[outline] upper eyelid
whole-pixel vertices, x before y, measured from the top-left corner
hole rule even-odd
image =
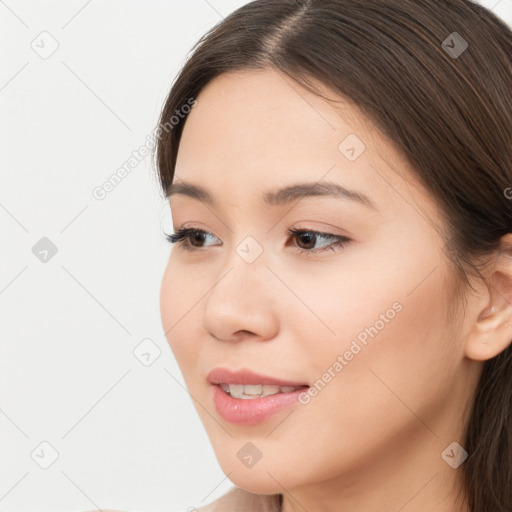
[[[312,233],[323,236],[336,238],[337,237],[344,237],[344,235],[337,235],[333,233],[321,231],[313,229],[307,228],[288,228],[287,233],[293,232],[294,233]],[[174,234],[178,234],[194,232],[199,232],[211,235],[217,238],[213,233],[203,229],[191,227],[185,228],[179,228],[174,230]]]

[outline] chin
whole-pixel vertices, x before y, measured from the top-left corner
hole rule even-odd
[[[264,456],[251,467],[247,467],[240,461],[236,455],[233,457],[231,452],[224,451],[221,447],[222,453],[217,453],[217,459],[224,473],[233,484],[249,492],[260,494],[275,494],[282,493],[284,488],[292,488],[301,483],[297,481],[302,477],[298,473],[301,469],[296,467],[296,471],[290,472],[290,463],[286,461],[284,452],[276,461],[276,455],[268,456],[268,459]]]
[[[288,484],[282,482],[280,478],[275,476],[274,472],[270,471],[271,476],[263,469],[261,469],[255,474],[256,468],[253,469],[233,471],[228,477],[233,484],[251,493],[268,495],[282,493],[284,488],[288,488]]]

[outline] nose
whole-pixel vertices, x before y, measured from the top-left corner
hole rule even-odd
[[[212,288],[205,298],[203,304],[202,324],[203,328],[219,341],[239,341],[250,338],[268,340],[276,336],[279,328],[278,310],[277,305],[274,301],[278,294],[272,289],[275,283],[272,279],[272,274],[263,262],[246,263],[243,259],[238,261],[231,259],[229,267],[224,267],[223,272],[216,278]]]

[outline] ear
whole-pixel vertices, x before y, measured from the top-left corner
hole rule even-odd
[[[499,249],[492,268],[489,273],[486,284],[487,293],[484,306],[478,313],[478,317],[472,326],[467,340],[465,353],[467,357],[474,360],[483,361],[491,359],[507,348],[512,342],[512,232],[501,237]]]

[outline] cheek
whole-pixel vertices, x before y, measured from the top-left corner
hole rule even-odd
[[[447,293],[443,294],[443,281],[432,275],[430,280],[410,294],[411,288],[407,282],[397,283],[371,294],[358,294],[351,303],[347,295],[337,303],[337,309],[331,305],[323,310],[325,319],[338,335],[330,340],[317,340],[316,345],[308,344],[308,350],[314,363],[314,379],[318,393],[309,404],[317,411],[320,419],[328,411],[332,421],[324,422],[325,428],[333,428],[332,435],[336,438],[336,428],[366,438],[369,445],[379,442],[386,429],[390,433],[407,426],[426,429],[411,411],[428,421],[450,393],[450,389],[461,354],[455,333],[446,330],[445,321],[449,298]]]
[[[160,311],[162,324],[167,340],[180,368],[185,368],[190,364],[193,354],[198,352],[195,345],[200,338],[191,332],[192,321],[195,321],[201,295],[194,287],[189,277],[177,268],[172,258],[170,258],[163,276],[160,289]]]

